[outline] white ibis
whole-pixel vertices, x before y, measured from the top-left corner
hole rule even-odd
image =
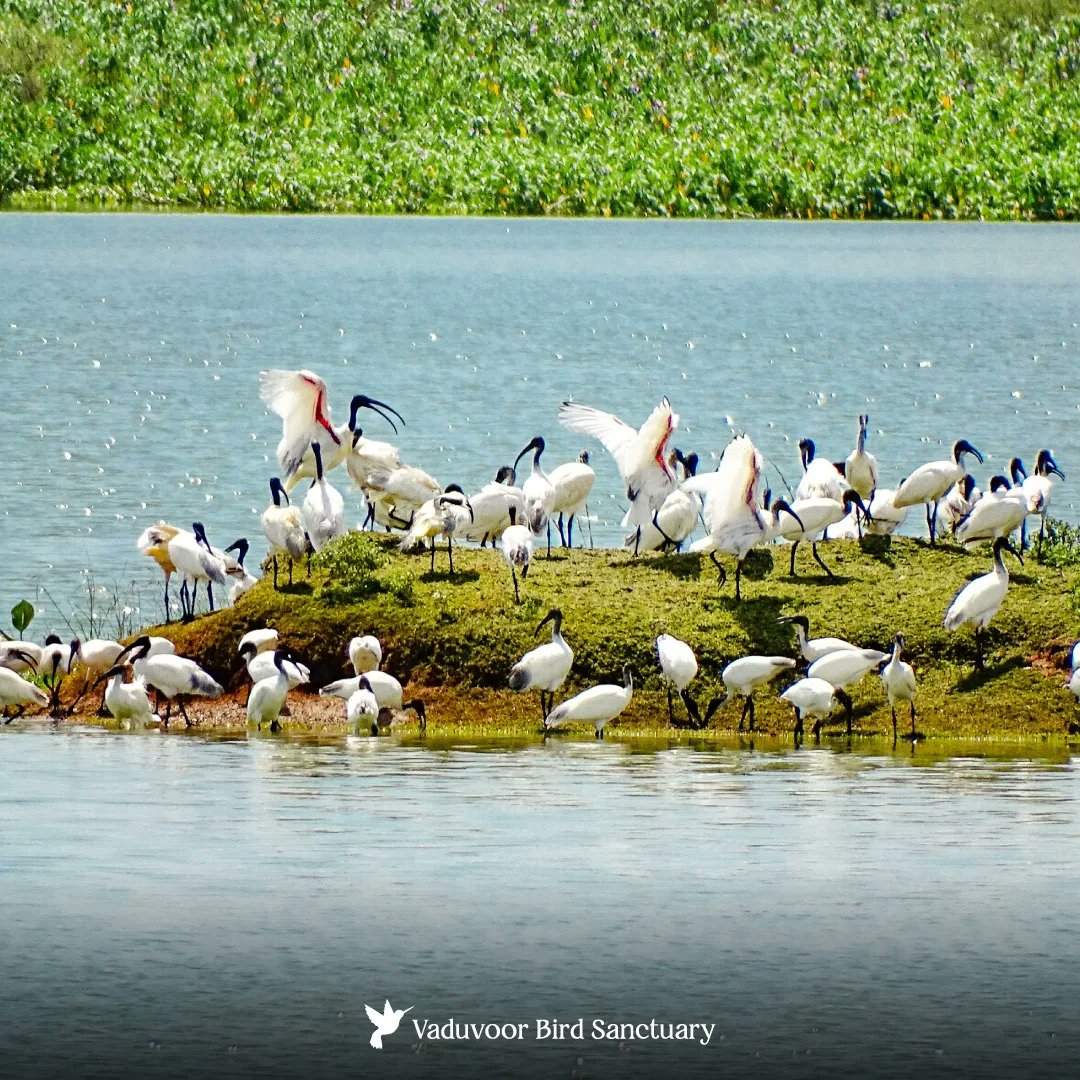
[[[352,433],[356,426],[357,413],[361,407],[370,408],[384,418],[396,432],[396,427],[383,408],[402,419],[390,405],[364,395],[356,395],[352,400],[349,424],[337,429],[331,424],[325,380],[309,370],[271,370],[260,372],[260,396],[264,404],[283,420],[283,434],[277,448],[277,458],[287,490],[291,490],[302,479],[316,475],[317,465],[310,456],[313,445],[320,445],[326,471],[330,471],[343,461],[352,448]]]
[[[834,637],[809,638],[810,631],[808,617],[801,615],[779,617],[778,622],[795,625],[799,650],[807,663],[811,664],[823,656],[835,651],[856,649],[859,647],[841,639]]]
[[[633,683],[630,665],[626,663],[623,668],[623,685],[611,684],[601,684],[587,689],[568,699],[555,708],[545,717],[544,726],[546,730],[577,722],[593,724],[597,739],[603,739],[606,725],[620,715],[628,706],[632,697]]]
[[[804,438],[799,443],[800,456],[804,472],[796,489],[795,502],[813,498],[827,498],[839,503],[842,499],[844,494],[850,487],[837,464],[816,456],[816,445],[812,439]]]
[[[814,662],[807,668],[807,678],[822,679],[833,686],[836,698],[845,706],[847,734],[852,735],[853,703],[845,689],[862,680],[869,672],[878,668],[889,654],[874,649],[850,649],[832,651]]]
[[[522,449],[514,463],[515,469],[523,456],[532,451],[533,455],[529,476],[525,480],[521,487],[524,505],[524,522],[537,537],[548,525],[556,497],[555,488],[539,462],[546,446],[545,441],[541,436],[536,436]],[[550,558],[550,531],[548,537],[548,555]]]
[[[751,655],[734,660],[723,669],[721,677],[726,689],[726,696],[717,702],[710,703],[709,713],[727,704],[737,694],[745,697],[743,709],[738,726],[739,731],[743,730],[745,722],[749,716],[748,731],[753,732],[755,728],[755,710],[753,695],[756,690],[772,681],[783,672],[795,668],[796,662],[788,657],[757,655]]]
[[[794,734],[796,745],[802,739],[804,731],[804,718],[816,718],[812,731],[815,737],[819,737],[821,725],[833,708],[834,689],[831,683],[823,679],[807,677],[797,681],[780,694],[780,698],[793,706],[796,716]]]
[[[515,470],[510,466],[501,466],[493,480],[485,485],[469,499],[473,509],[473,520],[463,534],[465,539],[479,541],[483,548],[489,540],[494,544],[511,523],[510,513],[512,509],[518,521],[524,521],[524,496],[521,488],[517,487]]]
[[[685,642],[665,632],[656,638],[655,645],[664,681],[666,686],[670,725],[677,726],[674,714],[672,690],[675,690],[683,701],[690,719],[695,724],[700,723],[699,710],[688,689],[690,683],[698,674],[698,662],[691,646]]]
[[[856,447],[845,461],[844,476],[848,485],[860,495],[864,501],[870,501],[877,487],[878,479],[878,467],[876,458],[865,449],[868,421],[868,415],[860,415]]]
[[[302,503],[301,514],[305,529],[313,550],[318,552],[329,543],[347,532],[344,513],[344,501],[339,491],[325,478],[322,462],[321,446],[316,441],[311,444],[315,459],[316,477]]]
[[[293,584],[293,567],[296,560],[302,558],[307,551],[308,541],[300,509],[291,505],[290,500],[278,476],[270,479],[272,503],[261,515],[261,526],[268,545],[268,550],[272,560],[274,589],[278,590],[278,556],[287,556],[289,560],[289,584]]]
[[[426,540],[430,540],[431,549],[431,573],[434,573],[436,538],[442,536],[448,541],[449,571],[453,575],[453,537],[456,532],[467,529],[473,514],[471,504],[459,485],[451,484],[443,492],[421,506],[415,513],[405,536],[400,545],[400,549],[406,552],[424,548]]]
[[[843,491],[839,501],[823,496],[798,498],[789,506],[784,505],[785,515],[778,519],[775,533],[792,543],[790,557],[789,576],[796,576],[796,553],[800,542],[809,541],[814,559],[830,579],[836,576],[819,555],[817,545],[829,526],[839,524],[848,514],[861,513],[867,522],[872,520],[860,494],[849,488]],[[777,502],[774,513],[781,504]]]
[[[0,640],[0,668],[5,668],[19,674],[29,671],[36,672],[40,663],[42,655],[42,647],[31,641],[19,640]]]
[[[166,624],[171,621],[169,593],[169,584],[172,576],[177,570],[170,554],[168,544],[182,531],[175,527],[161,522],[146,529],[139,537],[136,545],[140,554],[152,558],[163,572],[165,578],[164,599]]]
[[[534,536],[529,528],[516,522],[516,508],[512,505],[509,509],[510,524],[502,534],[499,542],[502,555],[511,570],[515,594],[515,602],[520,604],[520,596],[517,572],[520,568],[522,583],[526,580],[531,560]]]
[[[1006,537],[1000,537],[993,543],[993,565],[991,571],[972,580],[961,589],[946,612],[943,623],[946,629],[953,631],[968,623],[974,627],[976,656],[975,664],[976,670],[981,670],[984,665],[981,635],[1001,607],[1008,590],[1009,574],[1002,557],[1003,551],[1008,550],[1023,564],[1022,555],[1013,548]]]
[[[587,514],[587,502],[595,481],[595,472],[589,462],[589,452],[582,449],[576,461],[560,464],[549,475],[549,480],[556,493],[551,510],[552,515],[558,514],[557,527],[563,547],[573,548],[573,525],[575,517],[584,510]],[[564,518],[567,524],[564,532]]]
[[[978,488],[974,477],[970,474],[966,474],[951,487],[941,501],[939,511],[945,527],[954,534],[964,520],[974,509],[982,494]]]
[[[79,665],[86,669],[83,687],[79,694],[79,698],[83,697],[90,688],[91,683],[95,682],[116,664],[117,659],[125,649],[120,643],[112,640],[95,638],[80,642],[76,658]],[[107,703],[104,690],[97,714],[100,716],[107,716]]]
[[[936,543],[936,524],[939,502],[949,489],[965,475],[964,459],[967,454],[974,456],[982,464],[984,460],[982,455],[969,441],[961,439],[954,443],[952,458],[930,462],[920,466],[905,479],[897,490],[892,502],[898,509],[922,503],[926,505],[926,518],[931,544]]]
[[[968,544],[1009,535],[1024,524],[1029,508],[1022,485],[1010,486],[1008,479],[1000,474],[991,479],[989,492],[976,502],[969,513],[955,529],[955,539],[961,543]]]
[[[107,682],[104,694],[105,706],[113,718],[127,725],[134,723],[144,726],[153,723],[160,723],[161,719],[151,705],[146,682],[140,677],[134,677],[130,683],[124,683],[124,677],[127,667],[122,664],[110,668],[100,679]]]
[[[354,672],[358,676],[377,669],[381,666],[383,655],[381,644],[377,638],[371,635],[364,636],[354,636],[349,642],[346,650],[348,658]]]
[[[881,669],[880,677],[886,692],[892,714],[894,745],[897,738],[897,723],[896,706],[898,702],[906,702],[910,705],[911,739],[916,740],[916,712],[914,700],[917,690],[914,668],[902,660],[902,653],[905,643],[903,633],[897,633],[894,640],[894,648],[889,662]]]
[[[697,493],[685,490],[680,486],[667,496],[651,522],[625,536],[624,547],[643,551],[658,550],[679,550],[696,528],[702,511],[701,498]],[[672,452],[673,461],[682,467],[684,481],[696,474],[700,458],[695,452],[685,455],[676,447]]]
[[[719,467],[715,472],[696,475],[683,482],[681,490],[704,493],[703,513],[707,535],[690,546],[690,553],[707,553],[719,572],[721,587],[726,579],[726,571],[717,558],[717,552],[732,555],[736,558],[735,600],[741,600],[741,567],[745,558],[754,547],[773,538],[780,530],[780,513],[785,512],[798,522],[798,514],[783,500],[778,500],[769,512],[759,506],[757,492],[761,479],[762,458],[749,438],[743,435],[732,440],[725,449]]]
[[[162,722],[167,729],[174,699],[189,728],[192,723],[185,710],[184,699],[188,697],[203,697],[215,700],[223,694],[223,688],[192,660],[172,654],[151,655],[152,643],[148,636],[142,635],[129,644],[121,658],[128,653],[134,674],[168,700],[169,704]]]
[[[38,668],[38,673],[50,689],[50,711],[54,718],[60,715],[59,695],[60,687],[65,676],[69,674],[77,661],[80,644],[79,639],[74,639],[69,643],[63,643],[57,635],[51,634],[46,638]]]
[[[346,701],[346,713],[349,723],[358,729],[361,724],[367,724],[370,728],[372,736],[378,734],[378,719],[380,711],[380,704],[370,685],[366,675],[360,675],[356,681],[356,688]]]
[[[563,684],[571,668],[574,653],[561,634],[563,617],[561,609],[553,608],[539,623],[534,634],[534,639],[549,621],[552,625],[552,636],[550,641],[527,652],[511,670],[509,678],[509,688],[518,692],[535,689],[540,691],[542,715],[545,721],[551,710],[555,693]]]
[[[252,655],[276,650],[279,640],[278,630],[267,627],[263,627],[246,632],[240,639],[238,643],[237,652],[241,654],[248,654]]]
[[[267,723],[272,733],[280,730],[279,718],[289,690],[296,685],[294,659],[287,650],[277,649],[272,653],[258,654],[271,658],[274,671],[254,684],[247,699],[246,712],[248,725],[254,723],[260,731],[263,723]]]
[[[621,524],[623,528],[631,527],[640,538],[640,531],[653,517],[676,486],[676,477],[668,462],[668,443],[677,427],[679,419],[666,396],[637,431],[614,415],[590,406],[564,401],[559,410],[560,423],[567,428],[596,437],[614,458],[621,474],[630,506]]]
[[[1065,476],[1058,467],[1050,451],[1042,448],[1038,453],[1034,475],[1024,478],[1022,486],[1029,507],[1037,507],[1030,512],[1040,517],[1040,528],[1037,549],[1040,553],[1044,538],[1046,522],[1054,487],[1054,477],[1064,480]],[[1022,550],[1026,545],[1026,519],[1022,529],[1021,546]]]
[[[5,710],[14,706],[17,710],[13,716],[5,716],[3,721],[6,725],[22,714],[27,706],[36,705],[46,709],[50,703],[50,698],[44,691],[8,667],[0,667],[0,709]],[[28,669],[30,657],[27,656]]]

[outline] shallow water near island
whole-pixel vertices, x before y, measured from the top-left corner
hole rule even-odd
[[[674,747],[650,740],[318,739],[182,737],[21,723],[0,729],[0,880],[3,884],[0,1056],[6,1076],[448,1076],[1035,1076],[1066,1075],[1080,1052],[1080,943],[1073,914],[1080,881],[1080,788],[1070,748],[974,744],[964,757],[941,757],[929,747],[844,753],[828,748]],[[709,1043],[589,1038],[594,1022],[715,1024]],[[417,1037],[413,1021],[525,1024],[526,1039],[446,1043]],[[412,1011],[377,1053],[363,1006],[386,1001]],[[584,1040],[534,1040],[536,1020],[584,1021]]]
[[[1039,447],[1051,447],[1068,480],[1055,491],[1052,514],[1080,522],[1080,226],[979,224],[611,221],[110,214],[6,214],[0,222],[0,363],[6,407],[0,447],[12,481],[0,509],[0,614],[26,595],[40,610],[33,634],[87,632],[92,583],[97,617],[111,635],[118,609],[129,629],[161,619],[161,573],[134,551],[135,538],[150,522],[203,523],[218,546],[249,536],[253,566],[265,553],[258,516],[267,504],[281,425],[258,401],[259,369],[309,367],[327,378],[334,421],[344,424],[351,395],[362,391],[393,404],[408,422],[396,437],[375,414],[361,414],[367,435],[396,442],[407,461],[474,492],[538,433],[547,438],[547,468],[590,448],[598,475],[591,502],[593,543],[619,545],[625,494],[613,463],[594,440],[558,427],[558,402],[573,396],[638,424],[665,393],[682,418],[676,443],[711,467],[733,433],[747,432],[767,457],[766,481],[778,495],[799,476],[798,439],[809,435],[830,460],[847,457],[859,413],[867,412],[884,487],[965,437],[989,456],[974,473],[983,485],[1017,453],[1032,468]],[[363,517],[358,496],[339,472],[351,519]],[[580,520],[575,534],[585,542],[591,529]]]

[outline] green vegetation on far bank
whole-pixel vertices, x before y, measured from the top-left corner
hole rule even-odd
[[[900,538],[825,544],[823,555],[839,576],[830,582],[801,551],[799,579],[787,578],[787,549],[754,552],[744,576],[742,602],[734,602],[730,585],[719,590],[713,565],[698,555],[632,558],[619,551],[555,551],[550,562],[537,553],[519,606],[514,604],[509,572],[497,552],[459,548],[452,579],[445,571],[445,544],[431,575],[427,556],[403,557],[386,538],[352,533],[317,558],[310,583],[299,573],[294,587],[277,592],[264,580],[232,608],[165,631],[188,654],[230,686],[244,682],[235,643],[245,631],[267,624],[278,629],[286,645],[311,664],[315,687],[343,675],[346,641],[355,634],[377,633],[383,644],[387,671],[408,680],[407,695],[428,697],[431,729],[443,724],[489,725],[498,732],[534,730],[540,725],[537,695],[506,690],[509,669],[536,641],[534,628],[551,606],[564,610],[564,635],[576,653],[572,673],[559,698],[597,682],[618,680],[624,661],[632,665],[637,687],[631,707],[616,724],[654,731],[667,725],[667,712],[653,642],[664,631],[692,643],[701,667],[692,691],[701,703],[720,691],[720,673],[726,662],[751,652],[796,656],[794,630],[776,621],[780,615],[807,614],[813,636],[838,635],[868,647],[889,650],[896,631],[903,631],[919,683],[918,730],[928,736],[1028,738],[1070,732],[1080,721],[1080,706],[1063,686],[1065,655],[1080,628],[1080,555],[1073,529],[1038,563],[1031,552],[1024,567],[1017,566],[1004,606],[988,632],[989,650],[986,672],[973,673],[973,631],[945,632],[942,613],[966,580],[989,569],[990,555]],[[872,674],[852,691],[858,732],[891,735],[891,719],[879,680]],[[794,717],[773,686],[757,697],[758,730],[774,734],[790,733]],[[713,717],[713,729],[735,728],[742,703],[733,703]]]
[[[9,0],[0,14],[0,204],[20,208],[146,205],[262,210],[575,215],[1016,218],[1080,218],[1080,0],[958,0],[954,3],[853,0],[666,0],[637,4],[575,0],[136,0]]]

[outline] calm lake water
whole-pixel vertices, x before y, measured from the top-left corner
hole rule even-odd
[[[1077,764],[1062,750],[1041,760],[873,756],[818,750],[763,752],[679,749],[616,741],[408,745],[391,739],[347,738],[323,745],[265,738],[223,742],[191,737],[60,729],[24,721],[0,730],[0,954],[3,966],[0,1051],[5,1076],[512,1076],[1027,1077],[1068,1075],[1080,1054],[1080,939],[1075,930],[1080,812]],[[619,1041],[534,1043],[535,1018],[702,1023],[716,1024],[709,1045]],[[528,1041],[440,1044],[417,1039],[411,1019],[527,1023]],[[377,1055],[362,1006],[413,1008]]]
[[[639,422],[665,393],[684,419],[677,443],[707,455],[719,453],[733,432],[746,430],[767,455],[772,487],[798,478],[797,439],[808,434],[830,458],[847,456],[861,410],[871,414],[872,447],[890,484],[964,436],[990,456],[981,481],[1018,453],[1031,465],[1039,447],[1050,446],[1070,480],[1059,489],[1053,512],[1080,522],[1080,230],[1077,226],[541,221],[194,216],[0,214],[0,367],[5,398],[0,448],[10,481],[0,512],[0,613],[24,595],[38,602],[38,637],[87,604],[87,576],[130,607],[133,625],[161,617],[160,573],[134,552],[134,538],[151,521],[202,522],[221,547],[244,533],[253,538],[252,562],[265,552],[257,520],[267,501],[280,425],[258,402],[259,369],[308,366],[327,377],[337,422],[345,422],[350,395],[362,391],[393,403],[409,422],[396,441],[407,458],[440,478],[474,490],[538,432],[549,441],[548,465],[571,458],[590,441],[557,426],[557,403],[570,395]],[[594,541],[617,544],[622,490],[613,461],[598,453]],[[372,416],[370,434],[389,434]]]

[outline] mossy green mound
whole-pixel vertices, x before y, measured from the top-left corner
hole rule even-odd
[[[387,539],[354,533],[318,556],[311,578],[277,592],[265,579],[234,607],[188,625],[165,628],[182,651],[234,686],[243,680],[235,643],[249,629],[265,625],[277,627],[285,643],[312,666],[316,687],[346,672],[345,644],[355,634],[375,633],[382,641],[388,671],[448,702],[445,721],[534,728],[540,714],[533,695],[506,691],[508,671],[535,642],[535,626],[551,606],[564,612],[564,635],[576,654],[564,695],[599,681],[617,681],[624,663],[631,664],[639,688],[622,722],[657,730],[668,723],[654,643],[658,633],[669,632],[693,645],[701,668],[692,691],[700,702],[720,691],[720,672],[728,661],[749,653],[797,655],[793,629],[777,621],[781,615],[805,614],[813,636],[839,635],[868,648],[890,649],[895,632],[902,631],[919,681],[918,726],[923,734],[1022,737],[1065,732],[1080,716],[1076,701],[1063,687],[1065,652],[1080,628],[1080,566],[1054,549],[1043,564],[1030,555],[1024,568],[1016,565],[1008,595],[988,632],[987,670],[973,673],[974,643],[970,626],[950,634],[941,625],[945,609],[966,580],[989,570],[989,554],[899,538],[825,544],[821,551],[838,576],[828,580],[801,550],[798,579],[787,577],[787,548],[755,552],[743,577],[743,600],[736,602],[707,559],[689,555],[634,558],[620,551],[554,551],[550,561],[537,551],[519,605],[515,605],[509,571],[496,551],[458,548],[453,578],[446,571],[445,543],[431,575],[428,556],[401,556]],[[853,689],[857,729],[868,732],[892,731],[881,685],[873,674]],[[776,733],[790,730],[793,714],[769,687],[758,698],[758,728]],[[732,727],[738,722],[739,707],[733,703],[714,718],[713,727]]]

